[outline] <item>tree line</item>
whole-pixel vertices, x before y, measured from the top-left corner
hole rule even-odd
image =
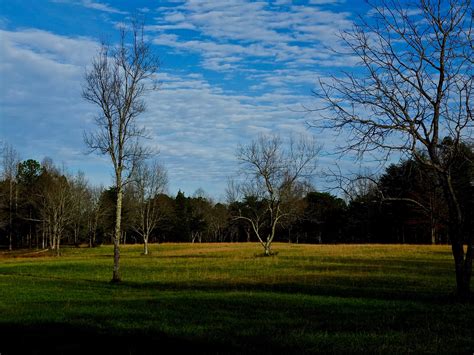
[[[167,194],[167,170],[156,162],[140,165],[130,183],[125,186],[123,195],[121,243],[143,243],[146,255],[148,243],[177,242],[261,242],[261,238],[273,232],[272,241],[296,243],[450,243],[450,237],[445,221],[449,215],[438,179],[424,171],[415,160],[410,159],[397,164],[392,164],[378,178],[358,177],[341,187],[345,192],[342,198],[327,192],[318,192],[308,183],[293,184],[291,189],[281,183],[273,188],[273,196],[262,192],[254,182],[236,192],[235,183],[229,184],[227,202],[214,202],[201,188],[189,197],[180,190],[174,197]],[[47,158],[40,162],[30,159],[21,161],[12,146],[4,146],[2,156],[2,173],[0,183],[0,246],[11,249],[26,248],[52,249],[59,253],[62,245],[79,245],[92,247],[113,242],[117,192],[115,187],[92,186],[83,173],[71,174],[64,168],[60,168]],[[473,174],[473,164],[461,163],[453,176],[455,185],[462,199],[463,210],[469,213],[467,228],[472,231],[474,204],[471,181]],[[271,203],[278,204],[280,219],[274,224],[268,211]],[[262,138],[255,143],[270,146],[280,143]],[[474,158],[472,150],[465,144],[466,153]],[[255,153],[256,146],[249,145],[244,149],[253,148]]]

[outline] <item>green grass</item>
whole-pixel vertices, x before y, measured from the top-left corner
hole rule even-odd
[[[276,257],[261,257],[259,245],[253,244],[164,244],[151,246],[151,256],[141,255],[142,246],[122,246],[122,284],[110,284],[112,268],[112,247],[106,246],[92,249],[64,248],[61,257],[39,254],[34,257],[23,257],[18,253],[0,253],[0,351],[2,355],[12,353],[156,353],[164,349],[174,352],[181,350],[196,352],[257,352],[388,353],[474,353],[474,305],[451,302],[449,296],[454,288],[453,261],[448,246],[323,245],[319,246],[275,244]]]

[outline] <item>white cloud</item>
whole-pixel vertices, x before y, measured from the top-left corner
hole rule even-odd
[[[86,38],[76,38],[61,36],[40,30],[30,29],[16,32],[0,31],[0,75],[2,82],[0,86],[0,140],[9,140],[25,157],[41,160],[46,154],[59,163],[63,161],[73,170],[81,169],[96,183],[101,182],[107,185],[110,180],[110,165],[106,157],[86,156],[82,136],[84,130],[93,129],[92,120],[97,110],[82,100],[80,95],[84,69],[97,49],[98,43]],[[236,163],[234,153],[239,143],[247,143],[259,133],[280,132],[284,134],[293,126],[295,130],[302,130],[304,116],[288,107],[310,98],[283,91],[253,96],[227,92],[220,86],[213,85],[199,73],[184,74],[160,72],[158,78],[161,83],[160,90],[147,97],[148,110],[141,120],[154,138],[146,142],[161,151],[160,158],[169,170],[172,193],[180,188],[190,193],[200,187],[217,197],[224,192],[227,177],[236,171]]]
[[[346,1],[344,0],[309,0],[309,3],[314,5],[318,5],[335,4],[343,3]]]
[[[93,9],[111,13],[122,14],[127,14],[127,12],[122,11],[110,6],[109,4],[105,4],[91,1],[92,0],[82,0],[82,5],[85,7]]]
[[[2,39],[3,45],[16,48],[16,50],[21,51],[21,55],[26,55],[33,56],[37,55],[46,60],[46,59],[58,63],[65,63],[80,66],[89,63],[91,53],[95,53],[98,47],[97,43],[91,39],[78,37],[72,38],[56,35],[46,31],[34,29],[25,29],[25,30],[14,32],[0,30],[0,35]]]
[[[81,82],[85,67],[97,48],[97,43],[85,38],[73,38],[58,36],[48,32],[32,29],[14,32],[0,30],[0,111],[0,136],[15,145],[24,158],[32,158],[40,160],[47,154],[59,163],[64,162],[78,167],[97,163],[98,157],[87,158],[83,155],[82,132],[91,116],[87,106],[81,99]]]
[[[83,6],[83,7],[114,14],[120,14],[124,15],[129,13],[125,11],[122,11],[108,4],[90,0],[51,0],[53,2],[58,3],[62,3],[78,5]],[[139,9],[142,10],[144,9]]]
[[[228,73],[251,69],[259,65],[258,71],[262,73],[290,67],[301,70],[314,70],[319,67],[350,66],[355,65],[354,61],[341,58],[329,49],[331,47],[340,48],[338,32],[351,26],[351,14],[346,12],[337,12],[323,6],[293,5],[288,2],[273,3],[230,0],[223,2],[196,0],[190,0],[170,8],[162,7],[158,13],[162,15],[156,18],[156,24],[146,28],[159,33],[153,34],[155,44],[171,48],[178,53],[195,53],[201,55],[201,64],[204,69]],[[194,34],[192,38],[183,36],[178,29],[190,29]],[[336,3],[336,0],[318,1],[318,5]],[[284,8],[276,8],[272,5],[286,5]],[[260,83],[258,87],[263,88],[264,83]]]
[[[169,61],[184,59],[184,63],[192,63],[188,69],[176,64],[180,71],[159,73],[160,90],[148,96],[148,110],[141,119],[153,138],[146,143],[160,150],[162,161],[169,170],[172,192],[180,188],[189,193],[201,187],[215,196],[223,193],[227,177],[235,172],[236,163],[234,154],[238,144],[248,142],[260,133],[299,133],[307,131],[304,123],[307,118],[302,107],[314,103],[310,90],[325,68],[355,65],[351,58],[337,56],[327,48],[338,47],[337,32],[351,26],[351,13],[336,12],[338,0],[312,0],[313,6],[294,5],[301,2],[280,0],[270,2],[239,0],[189,0],[156,9],[137,9],[156,17],[146,29],[148,36]],[[89,128],[97,109],[83,102],[80,96],[84,70],[97,50],[97,42],[88,38],[60,36],[44,31],[31,29],[18,31],[0,31],[0,138],[9,137],[12,143],[17,142],[26,157],[36,154],[49,155],[56,161],[67,161],[103,182],[109,179],[109,163],[105,157],[83,156],[82,131]],[[125,15],[112,1],[76,0],[54,0],[112,14]],[[329,150],[334,143],[334,137],[319,136]]]

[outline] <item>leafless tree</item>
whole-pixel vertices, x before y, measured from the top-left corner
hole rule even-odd
[[[150,164],[143,163],[139,164],[135,172],[134,183],[136,198],[138,204],[136,211],[137,216],[133,227],[138,234],[142,236],[144,243],[144,254],[148,256],[148,244],[149,236],[156,227],[163,215],[163,212],[160,208],[157,198],[158,195],[165,192],[168,181],[167,174],[165,168],[155,161]]]
[[[66,228],[71,222],[74,212],[72,188],[69,180],[64,171],[62,172],[52,165],[51,166],[43,165],[44,170],[40,178],[41,184],[41,197],[42,204],[40,212],[42,221],[44,221],[50,238],[49,243],[51,249],[56,251],[56,255],[60,256],[60,243]]]
[[[343,147],[343,151],[355,151],[361,155],[370,152],[383,152],[386,159],[393,153],[411,155],[426,169],[435,172],[443,189],[449,212],[448,228],[454,257],[458,295],[463,298],[469,296],[473,253],[473,232],[464,230],[465,214],[459,202],[459,197],[453,185],[453,165],[460,160],[462,142],[472,137],[474,121],[472,114],[471,94],[473,90],[473,49],[472,32],[473,8],[470,0],[418,0],[411,2],[396,0],[375,0],[370,3],[372,10],[349,31],[343,32],[341,36],[351,56],[357,56],[360,65],[353,71],[321,81],[314,95],[324,103],[317,110],[318,118],[313,122],[314,126],[328,130],[348,132],[351,138]],[[467,253],[462,247],[467,243]]]
[[[230,218],[228,209],[224,204],[219,203],[212,205],[212,208],[207,215],[208,225],[208,235],[209,241],[216,242],[224,242],[226,236],[225,229],[227,226]]]
[[[93,247],[96,242],[96,237],[99,220],[103,217],[104,211],[101,205],[101,197],[104,191],[105,190],[103,186],[94,186],[89,189],[90,203],[86,208],[87,220],[87,231],[88,237],[89,247]]]
[[[155,74],[158,69],[158,61],[144,37],[144,26],[134,23],[130,32],[122,28],[120,34],[120,43],[115,47],[108,45],[102,45],[90,68],[86,72],[82,95],[85,100],[96,105],[99,109],[99,113],[96,119],[97,131],[85,135],[85,142],[90,149],[109,156],[113,164],[116,194],[116,215],[114,235],[114,265],[112,281],[118,283],[121,279],[119,270],[120,252],[119,246],[121,233],[121,224],[123,189],[134,171],[136,164],[147,155],[147,151],[139,142],[145,135],[145,129],[139,125],[137,120],[146,108],[144,98],[148,91],[157,88],[154,84]],[[131,43],[126,42],[131,36]]]
[[[72,198],[71,198],[73,213],[71,222],[73,231],[73,241],[76,246],[79,242],[82,230],[86,232],[84,227],[92,204],[91,190],[88,182],[83,172],[79,172],[70,180]]]
[[[247,201],[251,211],[245,215],[241,213],[235,218],[247,221],[264,249],[264,255],[272,255],[271,244],[275,236],[277,227],[290,212],[291,204],[286,204],[287,210],[283,208],[286,202],[291,199],[295,188],[299,186],[300,182],[306,179],[310,179],[314,173],[316,166],[316,159],[321,149],[314,140],[303,136],[298,139],[291,138],[288,142],[284,142],[279,136],[266,136],[262,135],[248,145],[242,146],[238,150],[237,155],[245,181],[239,184],[232,184],[228,196],[250,197],[252,201]]]
[[[18,154],[12,146],[7,144],[3,144],[3,146],[0,146],[2,155],[2,176],[4,180],[8,182],[8,195],[7,199],[1,199],[4,201],[8,200],[8,217],[7,217],[9,248],[10,252],[12,250],[13,234],[13,220],[15,205],[15,199],[18,197],[16,192],[17,186],[16,177],[18,166],[20,160]]]

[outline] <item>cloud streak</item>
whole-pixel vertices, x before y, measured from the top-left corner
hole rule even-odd
[[[189,0],[173,7],[161,7],[156,18],[156,24],[148,27],[149,32],[157,32],[154,36],[154,44],[169,47],[179,52],[185,51],[201,54],[204,69],[227,72],[233,70],[253,67],[260,62],[279,67],[312,68],[319,66],[347,66],[355,63],[335,61],[336,57],[329,47],[337,47],[339,42],[338,33],[352,25],[350,18],[351,14],[347,12],[337,12],[330,8],[318,6],[299,6],[288,4],[274,5],[264,2],[257,2],[230,0],[225,2]],[[180,35],[177,30],[187,29],[193,34],[193,39],[189,41],[189,35]],[[339,1],[317,1],[318,5],[337,3]]]
[[[127,14],[127,12],[119,10],[119,9],[113,7],[108,4],[104,3],[94,2],[90,0],[82,0],[81,3],[84,7],[110,13],[119,14]]]
[[[113,14],[127,15],[129,13],[128,12],[120,10],[106,3],[99,2],[90,0],[81,0],[77,1],[71,0],[49,0],[52,2],[62,4],[60,3],[78,5],[83,7],[86,8],[100,11]]]

